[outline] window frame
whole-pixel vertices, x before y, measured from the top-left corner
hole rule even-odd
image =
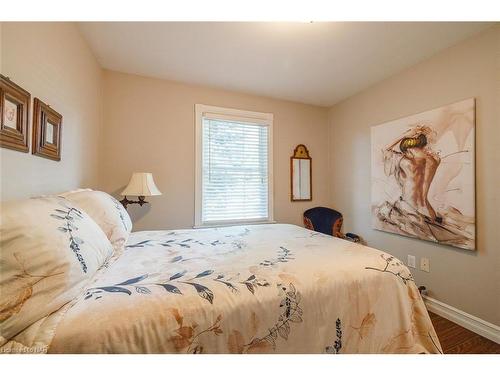
[[[275,223],[274,218],[274,193],[273,162],[273,113],[258,112],[229,108],[213,106],[201,104],[195,104],[195,207],[194,228],[212,227],[249,224]],[[256,219],[226,220],[202,222],[203,182],[202,170],[203,160],[203,154],[202,150],[203,144],[203,119],[207,114],[210,117],[225,120],[231,120],[237,122],[243,122],[257,124],[268,127],[268,217],[262,220]]]

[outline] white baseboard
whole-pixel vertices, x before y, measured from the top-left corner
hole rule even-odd
[[[496,325],[474,316],[430,297],[423,295],[423,298],[428,310],[453,322],[465,328],[499,344],[500,344],[500,327]]]

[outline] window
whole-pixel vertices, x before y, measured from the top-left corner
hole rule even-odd
[[[273,220],[272,148],[272,114],[245,111],[201,105],[196,105],[196,168],[195,227],[242,223],[269,222]]]

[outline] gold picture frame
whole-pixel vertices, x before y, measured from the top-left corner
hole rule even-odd
[[[33,144],[32,153],[35,155],[57,161],[61,161],[62,121],[62,115],[57,112],[39,99],[35,97],[34,101],[33,118]]]
[[[29,108],[31,100],[31,94],[10,80],[10,78],[0,74],[0,147],[6,148],[22,152],[29,152],[29,137],[28,130]]]

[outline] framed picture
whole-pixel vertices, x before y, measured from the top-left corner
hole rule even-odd
[[[371,207],[373,228],[380,230],[470,250],[474,250],[476,242],[475,197],[475,100],[472,98],[376,126],[371,128],[372,188],[372,203]]]
[[[33,118],[33,143],[32,154],[58,161],[62,160],[61,159],[62,121],[62,115],[61,115],[39,99],[35,97],[34,101]]]
[[[29,109],[31,96],[28,92],[17,85],[8,78],[0,74],[0,146],[6,148],[23,152],[29,152],[28,120],[29,116]]]

